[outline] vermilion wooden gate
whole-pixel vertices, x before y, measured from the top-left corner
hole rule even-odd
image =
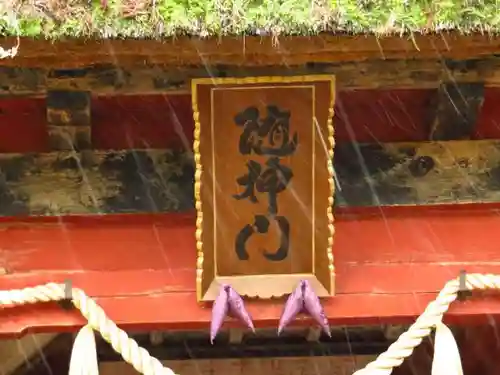
[[[115,322],[126,330],[206,330],[210,321],[210,305],[195,302],[195,216],[192,198],[193,166],[190,157],[193,127],[189,81],[206,74],[205,62],[217,67],[218,76],[299,73],[336,74],[339,88],[335,117],[336,165],[340,185],[335,210],[335,242],[336,296],[323,302],[331,325],[411,324],[448,280],[457,276],[460,271],[500,273],[497,233],[500,222],[497,167],[500,112],[496,103],[500,96],[496,74],[498,41],[479,36],[451,35],[446,44],[438,37],[419,38],[419,51],[410,42],[392,36],[382,41],[386,54],[381,56],[373,38],[324,38],[324,50],[288,40],[283,45],[289,52],[291,68],[284,65],[283,57],[268,39],[247,41],[245,58],[234,52],[240,42],[229,41],[217,46],[211,40],[194,45],[185,39],[161,44],[135,41],[111,42],[116,55],[111,59],[108,45],[92,42],[80,44],[25,41],[17,59],[0,61],[0,215],[0,291],[69,279],[95,299]],[[19,336],[26,332],[60,332],[77,330],[84,322],[79,314],[50,303],[0,310],[0,336]],[[454,305],[445,318],[451,323],[476,326],[497,321],[500,309],[494,296]],[[257,328],[276,328],[283,302],[247,302]],[[168,166],[155,164],[155,155],[168,155]],[[65,61],[55,58],[67,48],[73,52]],[[341,42],[346,52],[340,55],[334,51]],[[298,320],[297,325],[310,325],[309,320]],[[229,329],[240,324],[228,322]]]

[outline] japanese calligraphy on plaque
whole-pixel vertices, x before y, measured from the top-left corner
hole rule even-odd
[[[333,154],[333,132],[334,78],[330,76],[300,76],[296,77],[270,77],[197,79],[192,82],[193,109],[195,121],[194,153],[196,166],[195,181],[195,195],[197,215],[196,243],[198,252],[197,267],[198,300],[214,300],[222,284],[229,284],[241,295],[264,298],[275,297],[290,293],[300,280],[308,279],[319,296],[332,295],[334,288],[334,274],[332,249],[334,228],[332,208],[334,187],[332,162]]]

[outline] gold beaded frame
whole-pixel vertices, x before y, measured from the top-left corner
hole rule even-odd
[[[333,246],[333,242],[335,230],[334,223],[333,206],[335,187],[333,160],[335,143],[333,122],[335,98],[335,77],[331,75],[305,75],[303,76],[274,76],[231,78],[201,78],[192,80],[192,107],[195,126],[194,131],[194,142],[193,146],[195,166],[194,194],[195,198],[196,218],[196,231],[195,235],[197,256],[196,269],[197,301],[213,301],[218,294],[220,285],[224,283],[231,284],[233,288],[243,296],[263,298],[279,297],[290,292],[301,279],[308,279],[319,297],[333,296],[335,287],[334,281],[335,277]],[[328,236],[326,248],[315,250],[323,252],[326,261],[321,266],[328,277],[323,277],[323,283],[319,281],[314,272],[305,274],[232,276],[218,277],[216,272],[206,272],[204,265],[208,257],[214,257],[214,249],[205,249],[203,241],[204,230],[202,194],[202,177],[204,172],[200,147],[201,141],[201,126],[199,100],[199,88],[203,86],[247,85],[309,84],[327,83],[329,87],[329,94],[327,122],[326,126],[328,137],[324,143],[328,157],[325,167],[328,172],[329,195],[325,204]],[[208,286],[207,282],[207,278],[211,279]]]

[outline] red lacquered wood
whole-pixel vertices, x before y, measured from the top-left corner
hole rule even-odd
[[[171,148],[192,149],[194,124],[190,95],[158,95],[146,96],[132,95],[134,96],[93,97],[92,102],[92,144],[95,149],[124,149]]]
[[[99,97],[92,99],[92,140],[95,148],[100,149],[158,148],[170,147],[191,149],[193,126],[191,106],[191,97],[187,95],[154,95],[150,96],[133,96]],[[338,93],[335,118],[336,140],[340,143],[355,140],[359,142],[377,142],[422,141],[428,139],[430,113],[428,111],[435,95],[434,90],[359,90]],[[48,146],[46,129],[45,100],[41,98],[1,98],[0,103],[0,152],[37,152],[46,151]],[[500,115],[499,108],[496,104],[500,98],[500,89],[488,87],[485,91],[485,101],[476,125],[474,139],[500,139]]]
[[[353,91],[340,92],[336,99],[335,116],[334,121],[336,141],[340,143],[356,141],[363,143],[395,142],[408,141],[424,141],[429,139],[429,122],[431,118],[429,111],[432,107],[428,104],[434,103],[436,99],[436,90],[359,90]]]
[[[43,152],[48,150],[48,135],[46,125],[46,112],[45,99],[41,98],[0,98],[0,153],[15,153],[38,152]]]
[[[207,328],[210,320],[210,308],[195,301],[195,262],[194,215],[182,214],[155,215],[127,215],[107,217],[81,217],[43,220],[31,219],[12,221],[2,220],[0,224],[0,266],[5,268],[9,274],[0,277],[0,290],[18,288],[71,278],[75,284],[94,296],[111,317],[125,329],[162,329]],[[332,324],[360,324],[410,322],[421,313],[448,279],[458,276],[458,271],[500,273],[499,229],[500,223],[499,207],[491,205],[442,208],[421,207],[342,211],[337,212],[335,250],[337,276],[337,296],[323,302]],[[74,330],[84,322],[77,313],[63,311],[56,305],[7,308],[0,311],[0,336],[17,335],[25,330],[42,331]],[[500,299],[487,297],[454,305],[448,315],[450,321],[466,324],[496,319],[500,312]],[[247,302],[257,326],[275,326],[281,312],[282,302]]]
[[[154,95],[144,96],[94,97],[92,104],[92,145],[97,149],[161,148],[172,147],[186,149],[191,149],[193,136],[194,124],[192,115],[190,95]],[[353,140],[369,143],[407,141],[423,141],[428,139],[429,103],[433,101],[435,94],[433,90],[362,90],[338,93],[335,116],[336,142],[349,142]]]
[[[500,88],[486,88],[484,95],[484,102],[477,120],[474,132],[474,139],[500,139],[500,106],[498,105],[500,98]]]

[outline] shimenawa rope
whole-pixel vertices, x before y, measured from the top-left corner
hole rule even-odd
[[[436,328],[435,352],[432,375],[443,375],[445,369],[447,375],[461,375],[462,373],[458,350],[450,330],[442,322],[443,316],[460,291],[460,280],[456,278],[449,281],[437,296],[436,300],[430,303],[422,314],[408,330],[404,333],[383,353],[375,360],[362,369],[352,375],[388,375],[403,362],[432,330]],[[98,331],[102,336],[126,362],[130,364],[139,372],[145,375],[174,375],[173,371],[165,366],[157,359],[151,356],[148,351],[142,348],[112,321],[98,305],[81,290],[77,288],[72,288],[72,302],[81,312],[88,322],[77,337],[72,357],[72,375],[80,374],[95,375],[96,367],[91,364],[85,364],[75,351],[76,346],[83,347],[87,341],[91,347],[90,351],[95,351],[95,341],[92,345],[93,336],[92,329]],[[66,299],[64,284],[49,283],[44,285],[18,290],[0,291],[0,306],[7,307],[40,302],[59,301]],[[486,274],[467,274],[465,278],[465,285],[467,290],[480,289],[500,289],[500,275]],[[91,371],[76,370],[79,362]],[[91,362],[96,362],[96,357],[92,357]]]
[[[81,311],[82,315],[88,320],[88,325],[87,329],[91,328],[99,332],[102,336],[124,360],[130,364],[139,372],[145,375],[176,375],[173,371],[165,366],[157,359],[151,356],[148,351],[142,348],[112,321],[99,306],[80,289],[76,288],[72,288],[71,292],[73,305]],[[49,283],[47,284],[18,290],[0,291],[0,306],[10,306],[53,301],[60,301],[66,299],[66,286],[63,284]],[[72,357],[79,357],[74,349]],[[82,339],[81,341],[89,341]]]

